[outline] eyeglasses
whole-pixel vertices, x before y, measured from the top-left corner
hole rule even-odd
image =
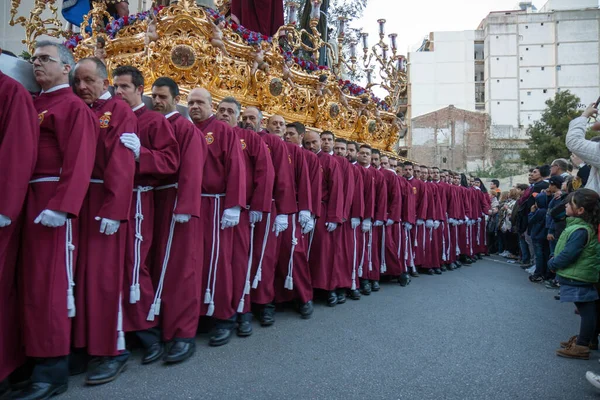
[[[39,56],[32,56],[29,60],[29,61],[32,65],[37,60],[41,61],[40,62],[40,63],[45,64],[49,62],[50,61],[58,63],[61,61],[49,55],[41,55]]]

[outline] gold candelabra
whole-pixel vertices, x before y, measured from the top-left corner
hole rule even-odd
[[[29,18],[22,16],[17,17],[19,7],[21,0],[11,0],[11,18],[9,22],[11,26],[20,25],[25,28],[25,38],[21,42],[26,45],[30,53],[33,53],[36,39],[40,36],[45,35],[55,37],[68,37],[68,33],[62,30],[61,22],[58,16],[58,6],[55,5],[56,0],[35,0],[34,5],[30,12]],[[51,14],[50,18],[45,18],[41,15],[49,8]]]

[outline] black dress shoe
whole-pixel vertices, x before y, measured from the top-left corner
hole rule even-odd
[[[554,295],[554,299],[556,300],[560,300],[560,295]]]
[[[360,293],[363,295],[367,296],[371,294],[371,289],[372,291],[371,285],[369,281],[365,279],[360,281]]]
[[[373,281],[369,282],[371,283],[371,290],[374,292],[376,292],[380,290],[380,285],[378,281],[373,280]]]
[[[142,364],[148,364],[158,360],[163,357],[164,351],[164,346],[162,342],[157,342],[152,345],[147,349],[146,350],[144,356],[142,360]]]
[[[456,260],[454,264],[455,264],[456,268],[458,268],[462,267],[463,263],[462,265],[461,261]]]
[[[302,319],[310,319],[312,315],[314,310],[313,303],[312,301],[308,301],[308,302],[302,305],[299,309],[300,314]]]
[[[164,359],[165,363],[178,363],[183,361],[189,358],[194,354],[196,347],[194,342],[189,342],[178,340],[176,340],[170,348],[167,354]]]
[[[126,369],[127,361],[129,357],[122,357],[104,357],[100,363],[92,367],[86,378],[86,384],[91,385],[105,384],[114,380],[118,377],[118,375]]]
[[[435,270],[434,268],[434,272],[436,275],[440,275],[442,274],[442,270],[440,268],[436,268]]]
[[[53,396],[61,394],[67,391],[68,387],[68,383],[62,384],[53,384],[40,382],[31,383],[31,384],[21,391],[13,394],[12,399],[27,400],[32,400],[47,399]]]
[[[0,399],[8,399],[10,398],[11,390],[11,386],[9,381],[8,378],[0,382]]]
[[[409,273],[403,273],[398,279],[399,284],[403,287],[407,286],[410,282],[411,280],[408,274]]]
[[[329,296],[327,300],[327,305],[331,307],[334,307],[338,302],[338,297],[335,291],[331,291],[330,293],[329,291]]]
[[[346,290],[344,289],[338,289],[337,291],[336,289],[337,299],[337,304],[344,304],[346,301]]]
[[[360,291],[355,289],[350,291],[348,297],[349,298],[352,300],[360,300],[361,296],[361,295]]]
[[[275,321],[275,308],[274,304],[269,304],[265,305],[262,311],[261,310],[260,321],[261,326],[266,327],[273,325]]]
[[[230,341],[231,335],[231,330],[227,329],[216,329],[214,333],[210,338],[209,343],[209,345],[214,347],[218,346],[221,346],[226,344]]]
[[[446,266],[447,271],[454,271],[456,268],[454,264],[452,263]]]
[[[482,259],[482,255],[481,254],[477,254],[476,256],[477,260],[481,260]]]
[[[250,321],[243,321],[238,324],[237,331],[237,336],[242,337],[247,337],[252,335],[252,325]]]
[[[428,274],[426,275],[434,275],[434,270],[432,269],[427,269],[426,273]]]
[[[413,271],[411,271],[410,274],[410,276],[415,278],[421,276],[417,273],[419,272]]]
[[[447,270],[446,266],[442,265],[444,266],[441,266],[440,270],[442,271],[440,272],[446,272]]]

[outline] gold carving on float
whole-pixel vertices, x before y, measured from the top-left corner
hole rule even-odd
[[[334,47],[322,40],[316,27],[322,0],[312,0],[310,31],[296,29],[293,19],[279,29],[271,44],[266,40],[252,46],[230,27],[215,21],[209,11],[197,5],[194,0],[180,0],[160,10],[154,18],[139,19],[120,29],[112,39],[104,28],[104,20],[115,21],[108,15],[104,1],[95,1],[81,28],[82,39],[73,51],[77,59],[92,56],[99,37],[105,38],[106,63],[109,71],[121,65],[131,65],[141,70],[149,83],[162,76],[169,76],[178,83],[184,98],[191,89],[202,86],[211,92],[215,104],[227,96],[233,96],[246,106],[258,106],[267,116],[277,114],[289,121],[298,121],[317,131],[330,130],[340,137],[365,143],[387,152],[393,152],[397,145],[399,134],[404,125],[397,116],[398,112],[405,109],[406,77],[402,70],[403,56],[396,56],[395,39],[392,46],[393,56],[389,58],[386,53],[374,56],[383,67],[380,74],[384,80],[382,85],[389,93],[385,100],[390,109],[385,110],[371,98],[370,85],[358,98],[339,82],[343,68],[356,68],[356,42],[351,42],[351,56],[349,62],[343,58],[342,43],[338,38],[338,56],[331,70],[305,71],[291,58],[286,59],[281,52],[278,40],[283,40],[291,51],[303,50],[316,55],[322,47],[331,54]],[[46,1],[37,0],[28,20],[23,17],[15,18],[21,0],[12,0],[11,23],[26,26],[27,44],[32,49],[35,38],[41,35],[64,37],[69,33],[60,30],[55,0]],[[54,17],[43,20],[40,16],[48,8]],[[229,7],[229,1],[217,1],[217,6],[223,9]],[[365,49],[365,66],[371,61],[366,58],[366,39],[362,38]]]

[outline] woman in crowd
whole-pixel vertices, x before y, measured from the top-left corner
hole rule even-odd
[[[517,201],[519,197],[519,189],[514,188],[507,192],[502,193],[507,193],[507,199],[501,207],[501,215],[499,224],[500,230],[499,237],[500,235],[504,250],[500,255],[507,258],[514,259],[518,259],[519,249],[518,240],[518,236],[513,228],[513,212]]]

